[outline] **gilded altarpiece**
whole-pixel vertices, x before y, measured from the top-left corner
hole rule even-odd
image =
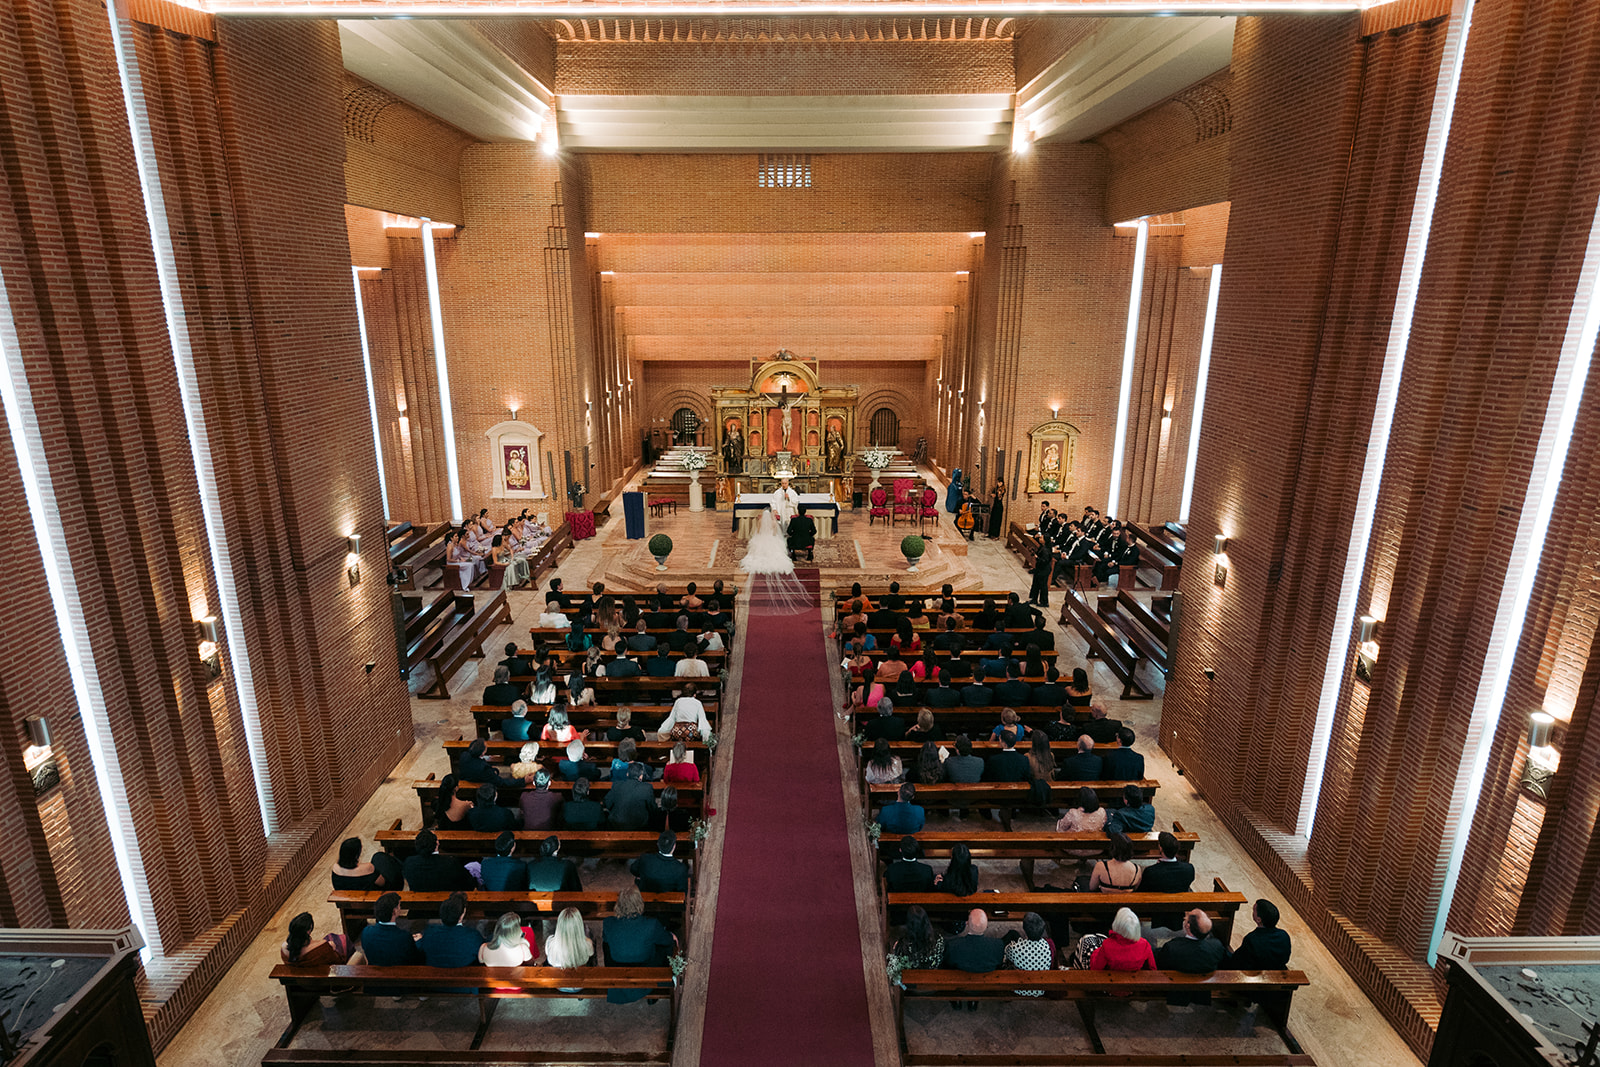
[[[819,363],[784,350],[762,361],[752,360],[747,386],[713,389],[720,499],[732,500],[740,492],[768,492],[780,473],[791,474],[801,492],[827,492],[852,473],[854,460],[847,443],[855,438],[857,386],[822,386]]]

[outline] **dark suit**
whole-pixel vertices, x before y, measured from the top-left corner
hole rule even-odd
[[[1143,755],[1128,747],[1120,747],[1106,753],[1103,758],[1106,780],[1127,781],[1138,781],[1144,779],[1145,763]]]
[[[363,930],[361,937],[361,947],[369,965],[378,966],[408,966],[422,964],[422,954],[411,934],[395,924],[374,923]]]
[[[998,651],[1009,655],[1013,648],[1013,641],[1011,635],[1002,631],[996,631],[988,636],[981,646],[983,650]]]
[[[608,816],[608,827],[614,830],[639,830],[648,826],[651,812],[656,808],[654,789],[646,782],[626,779],[613,784],[603,804]]]
[[[415,892],[444,892],[477,888],[472,876],[455,857],[434,853],[430,854],[413,854],[404,861],[402,871],[407,888]]]
[[[989,757],[986,764],[983,780],[990,782],[1020,782],[1028,779],[1030,767],[1027,755],[1013,750],[1007,750]]]
[[[808,515],[801,514],[793,517],[790,521],[786,535],[787,548],[791,554],[805,552],[809,554],[813,552],[816,538],[816,522]]]
[[[697,639],[695,634],[687,630],[674,630],[664,638],[668,646],[675,652],[681,652]]]
[[[937,686],[928,690],[925,696],[925,703],[932,708],[951,708],[961,706],[962,702],[961,692],[952,687]]]
[[[1257,927],[1243,938],[1239,947],[1224,960],[1229,969],[1246,970],[1273,970],[1287,967],[1291,954],[1291,940],[1287,932],[1276,928]]]
[[[501,733],[506,740],[515,741],[530,741],[530,722],[525,718],[510,717],[503,720],[501,724]]]
[[[545,857],[529,863],[524,887],[537,892],[581,892],[583,887],[575,861],[553,857]]]
[[[562,799],[560,795],[547,790],[543,791],[528,789],[523,792],[519,802],[524,816],[523,828],[529,830],[553,828],[556,824],[557,815],[562,805]]]
[[[656,638],[652,635],[635,633],[626,639],[627,648],[636,652],[653,652],[657,644]]]
[[[629,869],[635,876],[636,885],[642,893],[660,893],[687,892],[687,865],[675,858],[654,853],[641,856],[630,863]]]
[[[497,665],[507,667],[511,676],[515,677],[529,675],[534,673],[534,666],[524,657],[514,655],[500,661]]]
[[[1034,620],[1031,608],[1027,605],[1018,604],[1007,608],[1002,618],[1002,624],[1008,630],[1034,626]]]
[[[982,973],[1000,969],[1004,958],[1004,944],[1000,939],[968,934],[946,939],[943,964],[945,968],[956,969],[972,973]]]
[[[926,816],[925,809],[919,805],[897,801],[883,806],[879,811],[876,821],[882,826],[882,832],[895,835],[915,834],[924,828]]]
[[[645,662],[648,675],[655,678],[675,676],[677,661],[673,657],[651,657]]]
[[[619,658],[603,665],[605,672],[605,677],[613,679],[639,677],[641,672],[637,662],[633,660]]]
[[[1180,860],[1162,860],[1143,868],[1138,891],[1142,893],[1190,893],[1195,874],[1193,864]],[[1153,927],[1180,928],[1182,921],[1182,914],[1175,912],[1151,912],[1150,922]]]
[[[1118,740],[1118,734],[1122,726],[1121,721],[1108,718],[1091,718],[1080,725],[1079,729],[1080,735],[1089,735],[1097,744],[1114,742]]]
[[[1227,947],[1210,935],[1198,940],[1191,938],[1185,933],[1162,944],[1155,952],[1157,969],[1192,974],[1209,974],[1217,969],[1227,954]],[[1166,1002],[1172,1005],[1211,1004],[1211,994],[1207,992],[1170,994]]]
[[[601,803],[593,799],[584,801],[568,801],[561,805],[561,820],[563,828],[574,830],[599,830],[603,821],[604,814]]]
[[[477,783],[498,782],[501,776],[498,769],[483,757],[464,753],[458,762],[457,775],[463,781]]]
[[[524,697],[522,687],[508,682],[500,684],[492,684],[484,689],[481,701],[482,705],[508,707]]]
[[[990,706],[993,701],[993,691],[987,686],[975,683],[963,687],[961,691],[962,704],[968,707],[983,707]]]
[[[586,761],[575,761],[565,758],[558,761],[557,766],[558,775],[563,779],[569,781],[575,781],[581,777],[594,781],[600,780],[602,776],[601,770],[597,764]]]
[[[1087,753],[1078,752],[1060,761],[1058,772],[1058,780],[1076,782],[1102,781],[1103,769],[1103,759],[1093,752]]]
[[[898,715],[880,716],[867,723],[863,730],[865,737],[868,742],[883,738],[893,741],[903,740],[907,729],[907,722]]]
[[[475,966],[478,962],[478,952],[485,940],[476,929],[458,924],[451,926],[435,924],[428,926],[418,944],[426,964],[433,967],[448,968]]]
[[[1033,688],[1031,684],[1019,679],[1009,679],[994,686],[993,693],[995,702],[1003,706],[1017,707],[1030,705],[1032,700]]]
[[[1019,646],[1025,649],[1031,644],[1036,644],[1041,651],[1053,650],[1055,646],[1054,634],[1045,629],[1037,628],[1023,635],[1018,642]]]
[[[669,629],[676,626],[678,611],[653,611],[644,616],[647,629]],[[631,647],[634,638],[630,637],[629,642]],[[653,649],[654,645],[649,646]]]
[[[473,831],[481,833],[498,833],[502,831],[517,829],[517,817],[510,809],[496,805],[492,805],[487,807],[476,806],[468,812],[468,821]]]
[[[1034,706],[1057,707],[1064,706],[1066,699],[1066,688],[1057,683],[1047,682],[1033,685],[1031,696]]]
[[[886,883],[889,892],[934,892],[935,874],[931,866],[922,862],[899,859],[889,864],[886,871]]]
[[[527,864],[522,860],[513,856],[488,856],[481,861],[480,875],[484,888],[491,891],[512,891],[527,888]]]

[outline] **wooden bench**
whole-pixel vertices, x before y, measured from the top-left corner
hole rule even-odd
[[[1064,597],[1059,622],[1065,626],[1069,625],[1081,635],[1089,645],[1088,656],[1101,658],[1124,685],[1121,698],[1125,700],[1147,700],[1153,698],[1153,693],[1138,682],[1136,672],[1142,656],[1106,624],[1078,591],[1068,591]]]
[[[491,764],[507,765],[517,762],[523,742],[503,739],[486,740],[486,756]],[[637,744],[639,762],[664,764],[665,759],[670,756],[674,741],[646,740]],[[619,742],[591,739],[585,742],[586,753],[596,759],[604,767],[615,757]],[[443,741],[451,772],[455,773],[459,760],[472,742],[459,735],[456,739]],[[708,747],[703,741],[684,742],[686,750],[704,775],[710,754]],[[540,742],[540,759],[553,761],[563,757],[565,747],[552,742]]]
[[[896,708],[909,724],[924,710],[929,710],[945,736],[943,743],[953,748],[956,735],[966,732],[974,744],[987,737],[999,722],[1003,706],[997,705],[982,707],[926,708],[914,704]],[[1030,729],[1056,721],[1060,716],[1062,708],[1039,706],[1019,706],[1013,708],[1022,723]],[[863,708],[853,712],[853,732],[862,732],[870,721],[879,715],[873,708]],[[1087,709],[1067,709],[1073,713],[1069,719],[1076,723],[1086,723],[1091,719]]]
[[[934,809],[994,809],[999,811],[1003,828],[1010,832],[1014,809],[1038,806],[1031,796],[1032,782],[942,783],[916,786],[915,805]],[[1142,787],[1147,800],[1152,802],[1159,787],[1158,781],[1148,779],[1140,781],[1050,782],[1050,806],[1069,807],[1074,805],[1082,788],[1094,788],[1102,804],[1112,808],[1120,806],[1125,786],[1132,784]],[[896,801],[900,786],[896,784],[874,784],[867,787],[869,813]]]
[[[554,919],[567,907],[576,907],[586,920],[614,916],[618,894],[614,891],[540,892],[525,889],[514,891],[490,891],[475,889],[465,893],[466,903],[465,921],[492,920],[511,910],[528,919]],[[354,941],[359,941],[362,932],[374,916],[377,902],[387,891],[348,891],[333,890],[327,900],[338,909],[342,931]],[[452,894],[448,892],[421,893],[405,890],[399,892],[402,907],[410,920],[437,919],[440,908]],[[675,921],[687,919],[687,893],[644,893],[645,913]]]
[[[1182,552],[1175,552],[1171,544],[1155,536],[1148,527],[1129,522],[1125,527],[1132,531],[1141,551],[1140,566],[1153,568],[1160,573],[1159,590],[1169,590],[1177,588],[1182,566]]]
[[[585,705],[567,708],[568,721],[580,730],[588,730],[615,725],[618,705]],[[475,721],[477,736],[488,740],[498,731],[503,720],[510,716],[510,709],[505,707],[477,705],[470,708]],[[638,708],[638,725],[649,735],[664,716],[660,705],[643,705]],[[530,722],[541,730],[547,719],[550,705],[530,705],[528,716]],[[718,701],[703,701],[708,722],[715,731],[717,721]]]
[[[1288,1031],[1288,1012],[1294,991],[1310,983],[1303,971],[1220,971],[1199,975],[1170,971],[1004,970],[982,973],[940,969],[903,971],[895,1000],[903,1063],[911,1067],[933,1067],[950,1064],[1056,1067],[1063,1065],[1114,1065],[1128,1067],[1315,1067]],[[1186,1052],[1174,1055],[1107,1055],[1096,1025],[1096,1003],[1106,998],[1165,999],[1178,993],[1203,994],[1243,1002],[1261,1002],[1290,1052],[1286,1055],[1211,1054]],[[1074,1001],[1096,1055],[910,1055],[906,1040],[903,1009],[907,997],[957,1001],[987,999],[1043,1003],[1065,999]],[[1017,998],[1016,989],[1044,990],[1042,998]]]
[[[401,666],[406,671],[416,664],[434,655],[443,643],[446,636],[462,622],[471,618],[475,611],[475,602],[471,594],[448,590],[439,595],[434,601],[407,617]]]
[[[421,825],[426,829],[435,825],[434,809],[441,783],[431,773],[428,778],[413,782],[421,810]],[[677,790],[680,810],[697,811],[701,808],[704,783],[667,783],[659,781],[649,783],[658,794],[668,784]],[[508,798],[519,798],[525,786],[519,780],[497,783],[497,792],[502,803]],[[608,779],[590,781],[591,799],[601,801],[613,785]],[[554,792],[570,794],[573,783],[562,779],[551,780],[550,789]],[[477,788],[475,783],[462,783],[469,788]]]
[[[494,592],[485,605],[464,618],[458,614],[456,624],[425,658],[435,673],[432,685],[418,696],[449,699],[449,680],[468,659],[484,658],[483,643],[493,631],[501,625],[510,623],[512,619],[504,590]]]
[[[659,830],[630,831],[516,830],[514,855],[536,857],[544,840],[553,834],[561,838],[563,858],[585,858],[632,859],[657,849]],[[448,830],[434,829],[441,853],[478,858],[495,854],[496,833],[467,830]],[[414,852],[417,830],[401,829],[401,820],[396,819],[389,829],[378,831],[374,839],[388,852],[403,860]],[[675,856],[691,866],[691,879],[696,853],[692,842],[681,839]]]
[[[968,847],[974,859],[1075,859],[1070,853],[1102,850],[1108,856],[1112,839],[1104,832],[1060,832],[1051,830],[1039,832],[1020,831],[1002,832],[944,832],[922,831],[915,835],[924,855],[933,858],[948,857],[952,848],[959,843]],[[1160,855],[1159,832],[1130,835],[1136,859],[1152,859]],[[900,835],[883,834],[878,841],[877,854],[880,862],[887,864],[899,859]],[[1198,842],[1198,834],[1184,831],[1175,822],[1174,833],[1179,843],[1179,858],[1188,862]]]
[[[460,1053],[381,1050],[290,1050],[286,1048],[323,995],[395,996],[397,990],[425,997],[473,996],[479,999],[479,1021],[469,1049],[478,1051],[501,999],[604,999],[611,989],[646,989],[669,1004],[664,1052],[628,1055],[626,1062],[670,1063],[677,1019],[679,989],[669,968],[621,967],[587,967],[570,970],[531,967],[491,968],[478,966],[462,968],[339,966],[312,967],[278,964],[269,976],[284,987],[291,1019],[275,1048],[261,1061],[265,1064],[338,1065],[359,1064],[516,1064],[597,1062],[585,1053],[491,1052],[469,1057]],[[612,1053],[603,1052],[598,1063],[611,1059]]]
[[[1127,592],[1121,590],[1114,596],[1101,596],[1097,605],[1097,613],[1116,631],[1146,657],[1151,664],[1165,675],[1170,674],[1169,631],[1168,624],[1153,613],[1149,606]]]

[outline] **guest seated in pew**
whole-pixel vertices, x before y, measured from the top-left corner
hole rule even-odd
[[[883,607],[890,611],[900,612],[904,610],[906,598],[901,595],[901,587],[899,582],[895,581],[890,583],[889,592],[883,599]]]
[[[1046,810],[1046,814],[1054,815],[1054,807],[1051,803],[1050,783],[1057,779],[1055,758],[1048,737],[1039,731],[1034,731],[1031,736],[1030,750],[1027,755],[1029,768],[1028,780],[1031,784],[1030,799]]]
[[[866,724],[863,731],[867,740],[872,741],[884,740],[889,741],[903,740],[907,731],[904,719],[895,714],[894,702],[885,696],[876,702],[878,716]]]
[[[912,597],[907,602],[905,613],[912,626],[913,630],[924,631],[931,630],[933,621],[927,613],[925,603],[921,597]]]
[[[603,777],[601,769],[591,760],[586,757],[586,752],[582,739],[575,738],[566,745],[566,757],[558,761],[557,772],[562,779],[568,781],[575,781],[579,779],[598,780]]]
[[[634,632],[627,637],[626,642],[627,648],[632,651],[641,653],[654,651],[657,644],[656,638],[648,633],[647,619],[642,617],[636,623]],[[668,621],[665,625],[670,626],[673,622]]]
[[[964,630],[969,627],[966,618],[957,611],[954,599],[948,596],[942,601],[939,618],[939,625],[948,630]]]
[[[574,664],[573,669],[566,679],[567,693],[567,703],[572,706],[584,706],[594,704],[596,699],[593,688],[587,684],[583,664]]]
[[[483,858],[479,866],[479,880],[484,889],[492,891],[506,891],[519,890],[527,886],[527,863],[513,855],[516,843],[513,831],[505,830],[498,835],[494,843],[495,855]]]
[[[620,626],[614,621],[604,626],[605,632],[599,641],[598,647],[605,652],[614,652],[620,647],[625,647],[626,639],[622,635]]]
[[[470,742],[466,751],[460,758],[457,769],[457,776],[464,781],[474,783],[497,782],[501,780],[500,770],[486,759],[486,742],[481,738],[476,738]]]
[[[651,629],[668,629],[675,625],[678,612],[672,605],[672,598],[664,591],[664,587],[658,587],[658,593],[653,604],[653,609],[641,619]],[[648,651],[654,648],[654,640],[652,636],[650,648],[641,651]],[[630,636],[630,646],[634,639]]]
[[[510,707],[524,696],[521,687],[510,682],[510,670],[504,666],[497,666],[494,672],[492,684],[485,688],[481,703],[488,706]]]
[[[537,668],[534,681],[530,689],[529,698],[532,703],[543,705],[554,703],[556,699],[556,688],[555,671],[552,664],[547,663]]]
[[[932,785],[944,780],[944,768],[938,747],[934,742],[928,741],[923,743],[918,755],[911,780],[919,784]]]
[[[964,843],[952,846],[950,860],[944,873],[938,876],[935,883],[936,889],[960,897],[973,895],[978,891],[979,877],[979,870],[973,862],[969,848]]]
[[[527,717],[528,705],[526,701],[520,699],[511,704],[511,715],[501,721],[501,733],[504,740],[517,741],[526,741],[530,739],[529,729],[531,725]]]
[[[931,646],[935,651],[942,652],[947,654],[958,653],[964,648],[964,640],[957,630],[956,620],[952,618],[941,619],[937,624],[938,635],[932,639]]]
[[[1077,734],[1089,736],[1094,743],[1101,744],[1116,742],[1123,727],[1120,721],[1108,718],[1104,706],[1097,703],[1090,707],[1090,718],[1088,722],[1080,722],[1077,727]],[[1070,704],[1064,711],[1064,715],[1072,711]],[[1140,761],[1142,769],[1142,757]]]
[[[908,665],[898,652],[891,649],[877,665],[876,674],[878,681],[887,687],[891,686],[909,669]]]
[[[629,768],[636,764],[642,769],[647,780],[651,777],[650,768],[645,764],[637,762],[637,742],[628,739],[619,743],[616,753],[608,769],[607,777],[613,782],[626,780],[629,775]]]
[[[313,942],[314,919],[310,912],[302,912],[291,920],[287,939],[280,948],[280,958],[284,964],[311,966],[344,965],[355,951],[359,955],[359,950],[343,933],[330,933]]]
[[[1017,734],[1013,727],[1006,727],[1001,730],[1000,739],[1002,751],[989,757],[984,770],[983,782],[1020,782],[1028,780],[1029,768],[1028,756],[1016,750]]]
[[[882,703],[888,696],[883,686],[877,682],[875,666],[870,664],[863,671],[860,685],[851,691],[846,708],[847,712],[868,708],[881,708]]]
[[[1056,956],[1056,946],[1048,936],[1047,925],[1042,916],[1032,911],[1024,915],[1022,935],[1009,934],[1005,942],[1004,961],[1014,969],[1032,971],[1047,971],[1053,969]],[[1044,990],[1026,990],[1018,989],[1013,991],[1019,996],[1030,997],[1043,997]]]
[[[590,799],[590,779],[581,777],[572,783],[571,798],[563,803],[560,810],[562,828],[577,831],[599,830],[605,817],[600,801]]]
[[[938,932],[925,909],[918,905],[913,905],[908,909],[902,936],[894,945],[891,951],[905,960],[905,969],[937,969],[944,963],[946,938]]]
[[[674,743],[662,776],[664,781],[696,783],[700,781],[700,774],[694,759],[688,755],[685,743],[680,740]]]
[[[869,784],[887,784],[903,781],[904,771],[900,758],[892,753],[889,739],[880,736],[873,744],[872,754],[864,769],[864,779]]]
[[[531,939],[532,933],[531,928],[524,928],[519,913],[507,912],[502,915],[496,923],[490,939],[479,947],[478,962],[489,967],[516,967],[528,965],[536,957]]]
[[[1054,650],[1055,646],[1054,634],[1046,628],[1042,615],[1034,612],[1032,624],[1033,628],[1019,639],[1019,644],[1025,648],[1030,645],[1037,645],[1041,651],[1049,651]]]
[[[941,671],[948,673],[953,683],[959,688],[970,681],[973,675],[973,663],[961,657],[965,648],[960,635],[956,633],[954,643],[951,647],[952,651],[941,662]]]
[[[506,779],[514,781],[520,781],[530,785],[534,775],[542,766],[539,756],[539,742],[530,740],[523,744],[519,750],[517,761],[506,768]]]
[[[461,925],[466,908],[466,897],[464,893],[454,891],[439,908],[439,923],[428,925],[418,943],[425,965],[438,968],[454,968],[476,965],[484,939],[475,927]]]
[[[376,903],[374,911],[374,923],[364,929],[361,936],[361,949],[369,966],[411,966],[422,963],[422,955],[417,943],[418,935],[414,935],[399,927],[397,921],[401,899],[398,893],[390,891],[382,894]]]
[[[651,814],[656,808],[654,791],[646,779],[649,772],[644,764],[630,762],[626,779],[614,782],[603,803],[603,808],[608,813],[608,829],[623,831],[641,830],[648,826]]]
[[[685,592],[678,602],[680,608],[691,611],[703,607],[704,602],[698,595],[698,587],[696,582],[688,582],[685,588]]]
[[[528,559],[516,555],[508,543],[505,534],[497,533],[492,537],[487,559],[490,564],[503,566],[502,589],[514,589],[526,583],[532,577]]]
[[[697,689],[693,682],[687,682],[681,695],[676,698],[667,718],[662,723],[656,732],[659,740],[691,740],[697,735],[702,742],[710,739],[711,729],[703,704],[697,697]]]
[[[1239,948],[1229,953],[1222,965],[1234,970],[1280,970],[1288,967],[1292,948],[1290,934],[1278,928],[1281,913],[1273,902],[1263,898],[1255,902],[1251,915],[1257,927],[1242,938]]]
[[[873,610],[875,606],[872,600],[864,593],[860,582],[854,582],[851,587],[850,596],[851,600],[860,604],[862,611],[866,612]]]
[[[566,630],[570,628],[571,622],[569,616],[562,611],[557,603],[552,602],[547,593],[547,599],[543,610],[536,621],[536,628],[547,629]]]
[[[956,754],[944,760],[944,768],[945,778],[952,783],[963,783],[970,784],[982,781],[986,767],[983,758],[972,754],[971,742],[966,734],[959,734],[955,740]]]
[[[1141,936],[1141,926],[1135,913],[1127,908],[1119,908],[1113,920],[1110,934],[1093,953],[1090,963],[1090,970],[1111,970],[1133,972],[1157,967],[1151,944]]]
[[[663,643],[657,647],[653,656],[648,657],[645,661],[645,671],[648,676],[654,678],[669,678],[675,676],[677,664],[671,656],[669,646]]]
[[[469,789],[458,789],[461,783],[457,774],[448,774],[440,783],[439,794],[435,804],[435,820],[441,829],[452,830],[460,830],[469,829],[469,817],[474,795]]]
[[[921,832],[926,820],[926,813],[924,807],[913,803],[915,796],[915,786],[910,783],[901,784],[896,802],[881,807],[877,819],[883,832],[903,835]]]
[[[617,744],[624,740],[632,740],[640,743],[646,739],[644,729],[631,725],[632,710],[631,706],[618,706],[616,714],[616,724],[606,729],[606,740]]]
[[[878,630],[896,630],[905,617],[899,612],[885,608],[878,608],[867,613],[866,624],[869,629]]]
[[[1087,707],[1091,705],[1093,697],[1089,684],[1087,672],[1084,668],[1074,668],[1071,677],[1071,681],[1066,690],[1067,704],[1072,707]]]
[[[930,709],[925,707],[918,710],[915,723],[906,729],[903,740],[923,742],[943,740],[944,736],[942,728],[938,726],[935,717]]]
[[[694,817],[692,812],[678,808],[679,795],[675,786],[664,786],[656,800],[656,808],[651,813],[649,829],[659,832],[663,829],[668,829],[676,833],[687,833]]]
[[[476,880],[455,857],[439,854],[437,836],[430,830],[424,829],[415,836],[413,854],[403,862],[403,875],[406,886],[414,892],[440,892],[475,888]]]
[[[711,652],[724,651],[726,647],[721,631],[708,612],[703,624],[697,642],[700,652]]]
[[[1100,781],[1103,777],[1103,760],[1095,751],[1095,741],[1086,734],[1078,737],[1076,753],[1061,761],[1059,775],[1061,781]]]
[[[951,686],[952,678],[948,669],[941,668],[938,673],[938,684],[927,692],[925,699],[927,704],[931,708],[952,708],[961,706],[962,702],[961,692]]]
[[[904,655],[914,656],[923,649],[923,643],[908,617],[901,615],[895,625],[896,633],[890,640],[890,647]]]
[[[677,949],[678,941],[658,919],[645,915],[641,893],[637,887],[629,885],[619,889],[613,915],[602,921],[602,942],[607,965],[622,967],[665,967],[669,958]],[[649,991],[641,989],[608,990],[607,1000],[611,1003],[631,1003],[647,997]]]
[[[362,843],[360,837],[349,837],[341,843],[338,859],[331,871],[332,889],[340,891],[368,891],[384,888],[393,888],[401,884],[402,876],[396,859],[383,850],[375,853],[372,862],[361,862]]]
[[[1138,784],[1130,783],[1124,787],[1122,806],[1108,816],[1107,830],[1116,829],[1128,834],[1148,832],[1153,829],[1155,821],[1153,805],[1145,797],[1142,789]]]
[[[1032,686],[1030,700],[1031,706],[1050,707],[1062,707],[1066,701],[1066,691],[1059,681],[1060,676],[1057,668],[1053,664],[1045,670],[1046,682]],[[1065,738],[1052,737],[1053,740],[1060,740]]]
[[[674,676],[684,678],[706,678],[710,676],[709,668],[705,661],[701,659],[695,646],[691,645],[685,650],[684,654],[675,664]]]
[[[688,869],[684,862],[675,858],[676,835],[671,829],[664,829],[659,836],[657,852],[643,855],[630,862],[629,871],[634,875],[637,888],[644,893],[677,893],[688,892]]]
[[[1107,829],[1111,839],[1110,858],[1097,861],[1092,869],[1088,888],[1090,892],[1109,894],[1130,893],[1138,890],[1143,869],[1132,861],[1133,850],[1130,839],[1124,833]]]
[[[905,835],[901,839],[898,857],[886,866],[886,890],[891,893],[909,892],[914,893],[932,892],[936,884],[935,874],[932,867],[922,861],[922,850],[915,836]]]
[[[1008,596],[1008,603],[1001,620],[1002,625],[1007,629],[1020,629],[1033,627],[1038,616],[1032,605],[1023,603],[1016,592],[1010,592]]]
[[[989,737],[990,741],[999,741],[1003,732],[1009,729],[1020,739],[1029,735],[1030,731],[1021,721],[1019,715],[1012,706],[1002,707],[999,723],[990,732]]]
[[[1145,764],[1144,757],[1133,749],[1135,734],[1131,728],[1120,726],[1115,735],[1120,747],[1106,753],[1104,757],[1104,775],[1109,780],[1131,781],[1144,779],[1145,774]]]
[[[946,968],[961,970],[971,973],[985,973],[1000,969],[1004,961],[1004,943],[998,939],[987,937],[988,917],[982,908],[974,908],[968,916],[965,928],[961,935],[946,939],[942,965]],[[968,1002],[968,1010],[976,1010],[976,1002]]]
[[[1097,791],[1086,785],[1079,790],[1076,806],[1067,809],[1056,823],[1057,832],[1073,833],[1080,832],[1099,833],[1104,831],[1108,811],[1099,803]],[[1072,858],[1079,862],[1072,864],[1064,862],[1060,865],[1072,876],[1068,880],[1071,885],[1081,876],[1083,860],[1096,858],[1101,854],[1099,849],[1068,850],[1063,856]],[[1037,891],[1034,879],[1036,861],[1032,858],[1024,858],[1018,861],[1024,883],[1030,892]],[[1050,891],[1056,887],[1046,887],[1046,891]]]
[[[1174,834],[1163,830],[1158,837],[1162,855],[1152,864],[1145,866],[1140,875],[1139,891],[1146,893],[1186,893],[1191,891],[1196,872],[1192,864],[1178,858],[1179,843]],[[1151,913],[1150,925],[1155,928],[1176,929],[1182,917],[1176,912]]]
[[[494,783],[485,783],[479,787],[473,809],[469,814],[469,823],[473,831],[481,833],[495,833],[516,828],[519,813],[498,805],[496,787]]]
[[[567,636],[564,640],[564,645],[568,651],[579,652],[586,652],[593,644],[593,638],[587,631],[582,621],[578,619],[572,626]]]
[[[599,665],[596,670],[597,676],[615,679],[636,678],[640,676],[641,672],[638,663],[632,659],[632,652],[627,647],[619,648],[615,660]]]
[[[1182,916],[1182,934],[1165,941],[1154,953],[1158,969],[1189,974],[1209,974],[1218,969],[1227,954],[1227,947],[1210,935],[1214,924],[1203,909],[1194,909]],[[1212,1001],[1209,993],[1183,993],[1170,995],[1167,999],[1168,1005],[1208,1004]]]
[[[532,663],[526,658],[518,654],[516,642],[508,642],[504,647],[505,658],[498,662],[498,666],[505,666],[511,676],[522,676],[532,673],[534,668]]]
[[[731,620],[724,610],[724,606],[719,596],[715,596],[707,602],[706,612],[703,623],[703,629],[715,632],[731,632]]]
[[[1029,706],[1033,700],[1033,686],[1022,678],[1023,665],[1015,659],[1007,661],[1004,681],[998,682],[993,688],[993,700],[1003,705],[1016,706]]]
[[[563,612],[570,611],[575,600],[563,592],[563,581],[558,577],[552,577],[549,582],[545,600],[547,606],[553,603]]]
[[[551,834],[541,842],[539,858],[527,864],[523,886],[535,892],[581,892],[583,888],[577,865],[573,860],[560,858],[560,838]]]
[[[529,830],[550,829],[556,826],[563,803],[561,796],[550,790],[551,776],[546,770],[537,770],[532,777],[533,788],[524,790],[519,800],[523,815],[523,828]]]
[[[973,619],[973,626],[976,631],[991,631],[1000,626],[1001,615],[992,596],[984,599],[980,612]],[[1008,642],[1006,648],[1010,647]]]
[[[981,651],[999,652],[1001,658],[1009,657],[1013,649],[1013,640],[1011,635],[1003,630],[996,630],[985,637],[979,647]]]
[[[565,705],[556,705],[549,713],[546,724],[540,733],[540,740],[566,746],[573,739],[587,740],[590,731],[580,731],[570,724]]]

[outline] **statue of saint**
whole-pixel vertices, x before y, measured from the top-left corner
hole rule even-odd
[[[844,450],[844,441],[841,433],[837,428],[829,427],[826,437],[826,470],[830,473],[841,473]]]
[[[727,471],[731,473],[742,473],[744,456],[744,443],[739,424],[735,421],[728,426],[722,451]]]

